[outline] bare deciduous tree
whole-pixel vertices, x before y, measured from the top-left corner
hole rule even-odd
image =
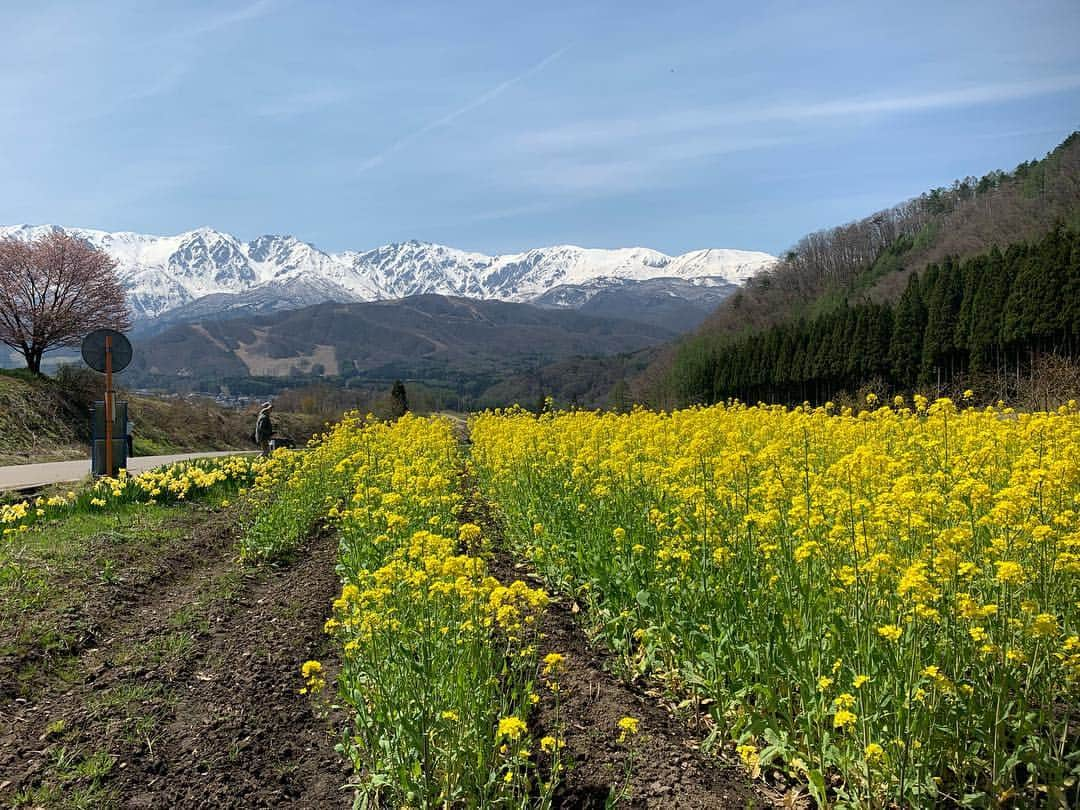
[[[21,353],[31,371],[39,374],[43,353],[62,347],[78,345],[84,335],[95,328],[107,327],[122,330],[130,327],[131,319],[123,289],[115,272],[115,263],[106,253],[63,231],[55,231],[30,242],[12,238],[0,240],[0,341]]]

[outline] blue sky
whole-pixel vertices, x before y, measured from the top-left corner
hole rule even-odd
[[[1080,2],[1013,2],[801,3],[645,2],[311,2],[307,0],[226,0],[178,3],[138,0],[59,3],[0,0],[6,47],[0,49],[0,223],[39,222],[170,234],[207,224],[248,239],[263,233],[290,233],[326,249],[364,248],[414,237],[494,254],[561,242],[603,247],[646,245],[672,254],[708,246],[780,251],[809,231],[851,220],[951,180],[1041,156],[1080,125]]]

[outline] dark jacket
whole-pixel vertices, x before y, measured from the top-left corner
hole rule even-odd
[[[269,411],[263,411],[259,413],[255,430],[255,440],[258,445],[269,440],[273,432],[273,428]]]

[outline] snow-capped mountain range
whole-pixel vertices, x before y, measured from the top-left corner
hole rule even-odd
[[[543,297],[547,305],[577,307],[608,286],[665,278],[711,287],[738,285],[776,260],[764,252],[723,249],[700,250],[673,257],[648,248],[590,249],[566,245],[534,249],[523,253],[491,256],[418,241],[390,244],[370,250],[328,253],[291,236],[265,235],[246,242],[208,227],[169,237],[78,228],[64,228],[114,257],[137,322],[189,309],[205,315],[243,308],[284,309],[328,301],[374,301],[426,293],[530,303]],[[0,236],[33,239],[58,227],[51,225],[0,226]],[[562,286],[573,294],[559,295]]]

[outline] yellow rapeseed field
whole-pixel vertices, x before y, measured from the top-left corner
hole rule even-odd
[[[870,404],[860,412],[731,404],[662,414],[638,410],[631,414],[494,412],[472,419],[473,462],[486,494],[501,509],[513,546],[539,569],[554,589],[575,594],[595,626],[631,669],[649,673],[681,695],[709,706],[714,743],[732,744],[753,774],[771,764],[805,780],[818,801],[865,806],[959,803],[987,806],[1074,802],[1080,759],[1080,415],[1074,402],[1054,413],[1015,413],[1001,407],[982,410],[917,397],[914,403]]]
[[[284,464],[260,484],[269,505],[248,535],[253,555],[291,547],[279,539],[305,536],[314,516],[338,529],[343,585],[325,629],[341,644],[342,666],[336,679],[338,699],[349,708],[349,724],[342,747],[355,766],[357,788],[370,806],[415,807],[549,807],[560,769],[560,740],[547,736],[534,744],[526,722],[540,689],[553,689],[554,669],[540,671],[537,651],[538,619],[548,602],[546,593],[518,581],[504,584],[488,573],[484,533],[476,523],[460,521],[463,499],[459,484],[463,460],[449,421],[406,416],[392,424],[351,414],[312,445],[305,458]],[[304,692],[319,695],[328,683],[322,661],[306,661],[301,668]]]

